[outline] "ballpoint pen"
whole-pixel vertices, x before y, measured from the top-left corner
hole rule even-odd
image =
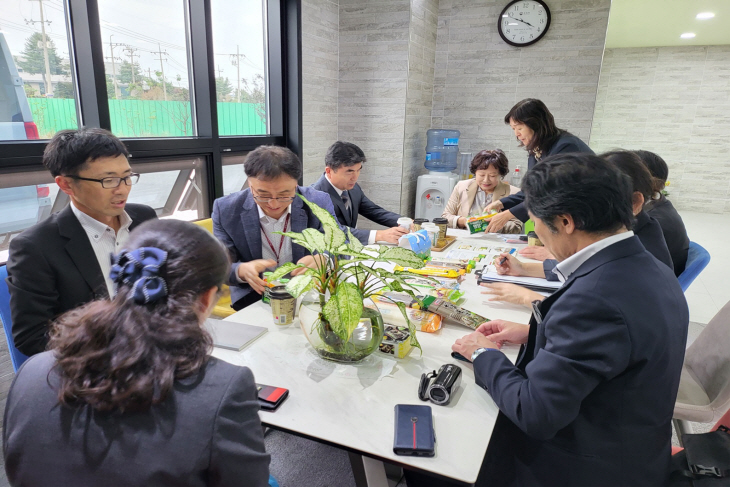
[[[507,260],[507,256],[506,256],[502,258],[499,263],[500,266],[503,266]],[[511,256],[515,251],[517,249],[513,248],[512,248],[509,253]]]

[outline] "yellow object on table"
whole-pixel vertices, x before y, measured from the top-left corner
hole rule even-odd
[[[212,312],[213,315],[219,317],[228,317],[236,312],[231,306],[232,302],[231,301],[230,290],[227,285],[223,284],[221,291],[221,295]],[[213,223],[211,218],[195,221],[193,223],[207,230],[212,234],[213,232]]]

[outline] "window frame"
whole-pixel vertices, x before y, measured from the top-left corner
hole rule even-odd
[[[269,118],[270,134],[251,136],[219,136],[218,131],[211,7],[211,0],[185,0],[185,27],[189,45],[188,58],[191,82],[191,109],[197,136],[178,138],[122,138],[130,153],[131,162],[141,159],[140,163],[153,162],[178,156],[205,156],[208,201],[206,211],[210,213],[214,199],[223,196],[222,169],[222,155],[250,151],[261,145],[276,145],[288,147],[302,159],[301,75],[301,0],[266,0],[268,43],[267,47]],[[97,0],[65,0],[72,77],[75,88],[79,126],[98,127],[111,130],[110,114],[108,104],[98,4]],[[42,166],[42,155],[48,140],[22,141],[0,141],[0,174],[40,170]],[[191,23],[189,19],[204,19],[204,22]]]

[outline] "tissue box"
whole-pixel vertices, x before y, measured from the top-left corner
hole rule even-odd
[[[409,249],[416,253],[421,258],[424,260],[430,260],[431,254],[431,241],[426,230],[418,230],[418,231],[410,233],[399,238],[399,247]]]
[[[384,324],[384,336],[379,348],[380,352],[392,355],[396,358],[404,358],[409,354],[412,348],[410,341],[410,334],[407,327]]]

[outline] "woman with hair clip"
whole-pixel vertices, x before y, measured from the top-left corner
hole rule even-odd
[[[501,149],[495,150],[484,150],[478,153],[471,162],[470,169],[476,178],[458,182],[450,197],[442,217],[447,219],[451,228],[466,228],[467,217],[482,215],[486,206],[493,202],[520,190],[502,181],[502,180],[509,171],[508,159]],[[504,233],[522,233],[523,225],[518,219],[512,219],[506,223],[502,231]]]
[[[537,163],[548,156],[561,153],[583,152],[593,154],[592,150],[579,138],[564,130],[557,127],[552,114],[541,100],[531,98],[527,98],[515,104],[505,117],[504,122],[510,126],[520,144],[528,153],[528,171]],[[501,214],[491,218],[487,232],[499,232],[505,224],[513,218],[525,222],[530,218],[523,204],[524,195],[520,192],[494,202],[487,207],[488,211],[495,210],[505,210]]]
[[[5,468],[11,485],[116,486],[268,486],[270,457],[265,451],[255,382],[251,370],[211,358],[212,339],[202,326],[217,300],[219,289],[229,273],[229,261],[224,247],[210,233],[190,223],[173,220],[157,220],[145,222],[132,232],[126,248],[113,261],[111,277],[117,287],[114,299],[95,301],[62,316],[52,327],[49,351],[30,357],[19,370],[8,396],[3,429]]]

